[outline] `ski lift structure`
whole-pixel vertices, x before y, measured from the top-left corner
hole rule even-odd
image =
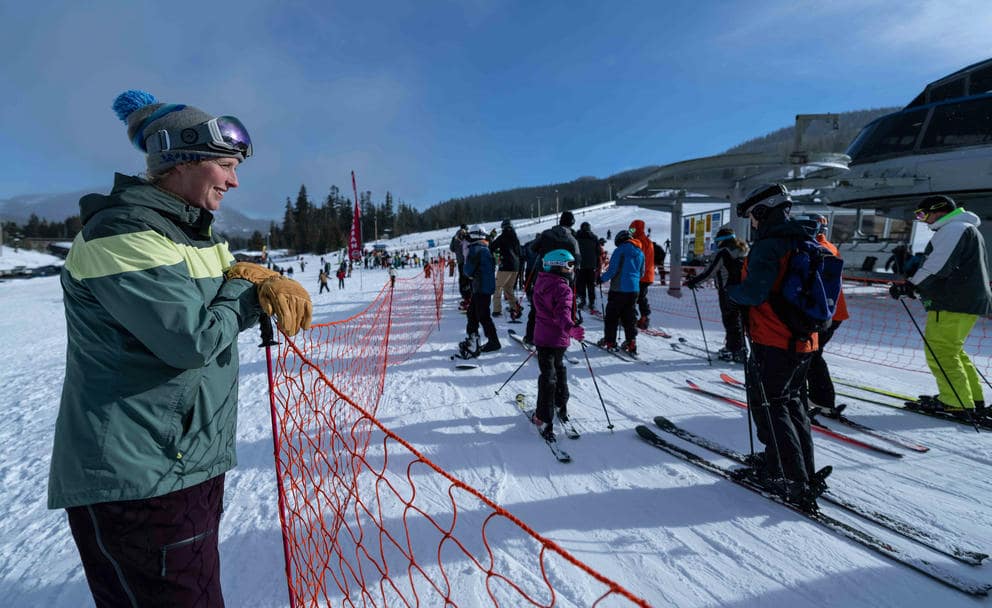
[[[633,205],[671,212],[672,217],[670,294],[680,295],[684,204],[697,202],[722,203],[732,207],[752,189],[763,183],[780,182],[790,189],[796,201],[792,214],[817,212],[827,217],[834,237],[843,232],[839,245],[849,269],[860,267],[870,275],[865,261],[871,253],[886,254],[886,248],[897,240],[908,240],[917,252],[930,231],[918,235],[912,213],[920,199],[931,194],[946,194],[980,216],[983,222],[980,229],[987,242],[992,242],[992,58],[961,69],[929,84],[902,110],[881,117],[866,125],[843,153],[803,151],[802,137],[810,123],[822,121],[837,130],[840,116],[833,114],[797,114],[793,151],[787,155],[766,153],[730,154],[687,160],[668,165],[617,193],[617,205]],[[750,226],[730,212],[731,224],[739,234],[746,234]],[[864,231],[866,219],[872,216],[872,230]]]

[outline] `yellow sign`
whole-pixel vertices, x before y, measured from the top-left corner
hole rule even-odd
[[[699,221],[695,222],[695,226],[694,233],[695,237],[694,242],[694,252],[697,257],[701,256],[705,250],[705,242],[706,226],[709,222],[709,216],[707,216],[707,222]]]

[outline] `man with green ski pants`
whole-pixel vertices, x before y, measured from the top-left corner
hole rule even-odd
[[[926,360],[938,386],[939,394],[932,396],[921,396],[920,404],[923,409],[969,415],[973,413],[983,416],[987,415],[980,378],[963,345],[979,317],[992,314],[992,293],[989,286],[989,274],[986,263],[986,245],[978,229],[980,222],[978,216],[960,207],[949,196],[935,195],[923,199],[915,213],[916,220],[925,222],[934,233],[924,252],[925,260],[907,282],[890,287],[892,298],[919,293],[927,313],[925,339],[928,345],[925,349]]]

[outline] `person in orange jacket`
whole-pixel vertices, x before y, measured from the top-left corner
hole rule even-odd
[[[847,404],[837,405],[835,391],[827,363],[823,357],[823,350],[841,323],[849,318],[844,295],[841,291],[830,327],[826,331],[819,332],[818,348],[812,355],[807,373],[807,401],[811,417],[821,413],[829,417],[838,417]],[[828,240],[826,235],[827,225],[827,218],[819,214],[809,214],[797,220],[818,244],[835,256],[840,257],[837,247]]]
[[[639,316],[636,324],[639,329],[647,329],[649,325],[649,318],[651,311],[647,298],[648,287],[653,283],[655,272],[653,243],[645,231],[645,221],[637,219],[631,223],[629,230],[632,240],[636,241],[644,256],[644,268],[639,284],[639,290],[637,301]]]

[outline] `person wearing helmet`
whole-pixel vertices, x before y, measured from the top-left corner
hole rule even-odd
[[[577,308],[581,309],[587,306],[591,311],[595,311],[596,281],[602,248],[599,243],[600,239],[591,229],[589,222],[583,222],[575,236],[577,241],[582,261],[576,272],[576,280]]]
[[[633,240],[627,230],[619,230],[614,240],[616,247],[612,253],[607,271],[600,277],[599,284],[609,282],[610,285],[604,317],[604,337],[596,343],[600,347],[609,350],[623,350],[636,356],[636,302],[639,291],[639,282],[643,274],[644,256],[637,242]],[[619,348],[616,343],[617,330],[620,323],[624,326],[625,341]]]
[[[584,340],[584,331],[581,325],[575,323],[572,316],[573,296],[571,283],[575,265],[575,257],[565,249],[555,249],[543,255],[542,270],[535,281],[533,300],[535,315],[534,344],[536,348],[540,375],[538,381],[537,408],[533,420],[546,440],[554,442],[553,419],[556,415],[561,422],[568,422],[567,404],[569,397],[566,368],[563,363],[564,353],[571,340]]]
[[[772,308],[771,299],[778,291],[787,266],[786,262],[796,240],[809,240],[802,226],[789,216],[793,199],[782,184],[769,184],[755,189],[735,208],[739,217],[750,219],[754,240],[743,266],[741,283],[727,287],[728,300],[745,308],[746,328],[750,337],[751,353],[746,376],[749,410],[756,427],[759,441],[765,446],[763,457],[759,458],[753,471],[761,481],[801,508],[815,510],[817,493],[823,489],[816,474],[809,418],[800,398],[811,356],[818,346],[815,332],[808,341],[795,341],[790,329]]]
[[[492,316],[499,317],[502,313],[502,301],[504,297],[509,301],[511,320],[516,321],[522,314],[522,307],[514,293],[514,289],[521,266],[521,259],[522,255],[520,242],[510,220],[504,220],[501,225],[501,234],[490,243],[490,248],[498,259],[498,269],[496,275],[496,288],[492,301]]]
[[[747,244],[736,238],[735,230],[728,225],[720,228],[713,241],[717,244],[717,252],[707,267],[700,273],[686,281],[686,286],[690,289],[698,289],[712,274],[716,285],[721,316],[725,331],[724,347],[717,353],[721,360],[745,363],[747,356],[747,351],[744,345],[743,322],[740,308],[732,305],[727,296],[727,287],[740,283],[744,258],[747,252]]]
[[[463,272],[471,281],[470,305],[467,311],[466,340],[459,344],[460,352],[464,355],[477,356],[482,352],[492,352],[501,348],[494,323],[490,315],[490,304],[495,288],[495,270],[493,257],[490,251],[486,233],[481,227],[475,226],[469,233],[466,240],[469,244],[465,259]],[[487,339],[487,343],[480,348],[478,331],[480,323]]]
[[[807,374],[806,393],[808,408],[811,417],[821,413],[826,416],[835,418],[839,417],[846,405],[836,403],[836,395],[828,364],[823,357],[824,348],[839,327],[849,316],[843,291],[841,291],[830,327],[818,334],[818,349],[812,354]],[[819,245],[835,256],[840,257],[838,248],[828,240],[826,235],[828,224],[827,218],[820,214],[808,214],[798,219],[808,234],[814,238]]]
[[[934,234],[925,249],[923,262],[906,282],[892,285],[890,293],[894,299],[919,293],[927,315],[924,335],[927,346],[925,353],[927,363],[935,379],[939,393],[932,396],[921,396],[918,407],[928,410],[950,412],[967,418],[973,415],[987,416],[981,381],[972,362],[964,349],[964,343],[979,317],[992,314],[992,295],[990,291],[985,241],[978,229],[980,217],[959,206],[949,196],[937,195],[922,199],[915,213],[916,220],[927,224]]]
[[[636,241],[644,256],[644,266],[638,287],[637,306],[639,317],[636,323],[638,328],[647,329],[649,325],[649,318],[651,310],[647,297],[647,290],[654,281],[655,267],[653,242],[645,231],[645,221],[637,219],[632,222],[628,231],[632,240]]]

